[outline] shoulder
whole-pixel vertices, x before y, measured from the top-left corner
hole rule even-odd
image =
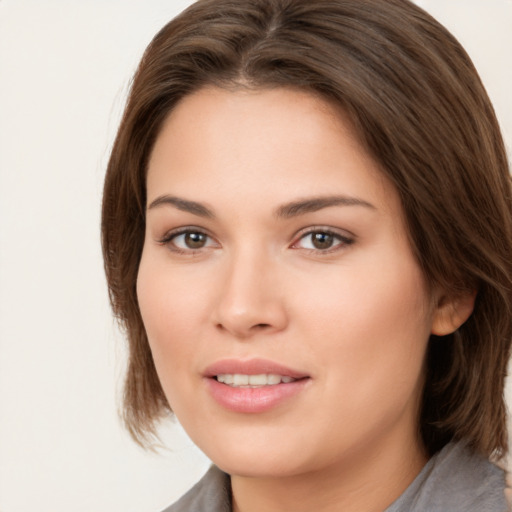
[[[432,471],[432,487],[438,488],[439,503],[448,498],[453,501],[453,506],[457,505],[461,511],[490,512],[502,512],[507,510],[505,498],[505,472],[480,455],[475,453],[462,443],[448,445],[440,452]]]
[[[228,475],[215,466],[211,466],[207,473],[203,477],[200,481],[175,503],[161,512],[231,512],[231,499],[230,480]]]
[[[505,495],[505,472],[493,464],[487,459],[475,453],[463,443],[450,443],[431,459],[417,478],[399,499],[389,508],[388,512],[403,510],[403,505],[412,512],[444,512],[448,510],[452,512],[504,512],[508,511]]]

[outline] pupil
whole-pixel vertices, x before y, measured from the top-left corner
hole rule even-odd
[[[206,236],[204,234],[200,233],[187,233],[185,236],[185,243],[189,248],[194,249],[202,248],[205,244],[206,240]]]
[[[331,247],[333,242],[333,236],[327,233],[314,233],[313,235],[313,239],[312,241],[315,248],[320,249],[327,249]]]

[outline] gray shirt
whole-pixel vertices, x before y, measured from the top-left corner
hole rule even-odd
[[[505,498],[505,476],[503,471],[484,458],[472,452],[461,443],[450,443],[432,457],[412,483],[398,499],[383,512],[504,512],[508,510]],[[176,503],[162,512],[231,512],[231,493],[229,476],[213,465],[202,479]]]

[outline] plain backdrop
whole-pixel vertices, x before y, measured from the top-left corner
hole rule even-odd
[[[146,45],[161,26],[191,2],[184,0],[0,0],[0,512],[108,512],[156,512],[177,498],[202,475],[209,464],[174,423],[163,430],[167,447],[158,454],[146,453],[134,445],[119,423],[117,410],[125,353],[123,339],[110,315],[103,273],[99,237],[100,205],[104,170],[132,74]],[[478,67],[497,111],[510,153],[512,146],[512,0],[423,0],[417,2],[437,17],[461,40]]]

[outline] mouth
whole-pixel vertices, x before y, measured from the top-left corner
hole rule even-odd
[[[305,373],[268,360],[253,359],[251,360],[221,360],[208,367],[203,374],[210,394],[215,401],[224,408],[236,413],[262,413],[273,409],[302,394],[309,386],[310,376]]]
[[[251,375],[234,373],[236,374],[226,374],[217,374],[214,378],[219,382],[232,387],[253,388],[276,385],[283,383],[286,384],[299,380],[289,376],[276,374],[263,374]]]
[[[231,359],[225,359],[216,362],[205,369],[202,376],[214,379],[221,383],[236,387],[245,386],[268,386],[281,384],[285,384],[311,377],[306,373],[298,369],[291,368],[276,362],[264,359],[251,359],[247,360]]]

